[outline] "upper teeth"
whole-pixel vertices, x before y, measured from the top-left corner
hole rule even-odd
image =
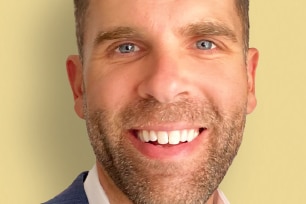
[[[178,144],[181,142],[190,142],[194,140],[199,134],[199,129],[186,129],[184,130],[164,131],[143,130],[139,130],[137,133],[138,138],[142,141],[145,142],[151,142],[149,141],[156,142],[156,141],[160,144],[174,144],[172,145]]]

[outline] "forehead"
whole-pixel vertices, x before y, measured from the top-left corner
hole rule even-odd
[[[235,31],[238,37],[242,31],[242,27],[237,12],[235,0],[152,0],[91,0],[88,10],[85,35],[92,33],[92,34],[121,26],[130,27],[136,27],[145,32],[150,32],[152,35],[168,31],[194,23],[201,21],[219,23],[226,26],[230,29]],[[86,36],[90,38],[94,36]]]

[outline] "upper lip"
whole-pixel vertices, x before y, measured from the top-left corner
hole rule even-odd
[[[147,125],[139,125],[132,128],[130,129],[133,130],[144,130],[161,131],[173,131],[177,130],[194,129],[207,129],[207,127],[200,125],[191,124],[187,124],[182,122],[183,123],[171,123],[161,124]]]

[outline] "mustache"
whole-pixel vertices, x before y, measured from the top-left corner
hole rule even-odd
[[[222,120],[217,107],[215,107],[213,103],[206,100],[199,101],[194,99],[186,98],[182,98],[177,101],[170,103],[164,104],[159,102],[152,97],[144,99],[141,99],[129,104],[120,110],[118,114],[120,119],[118,122],[126,129],[130,129],[134,127],[140,128],[146,126],[154,125],[163,123],[176,122],[181,122],[183,121],[190,124],[197,125],[206,126],[214,122]]]

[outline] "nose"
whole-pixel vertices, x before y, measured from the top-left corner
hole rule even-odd
[[[165,55],[160,57],[152,58],[145,68],[145,76],[141,82],[138,87],[138,93],[140,97],[145,98],[153,97],[154,98],[161,103],[169,103],[174,102],[180,98],[184,96],[186,97],[189,93],[188,89],[189,85],[189,80],[186,74],[186,69],[184,69],[183,64],[180,64],[181,60],[177,57],[170,57],[169,55]]]

